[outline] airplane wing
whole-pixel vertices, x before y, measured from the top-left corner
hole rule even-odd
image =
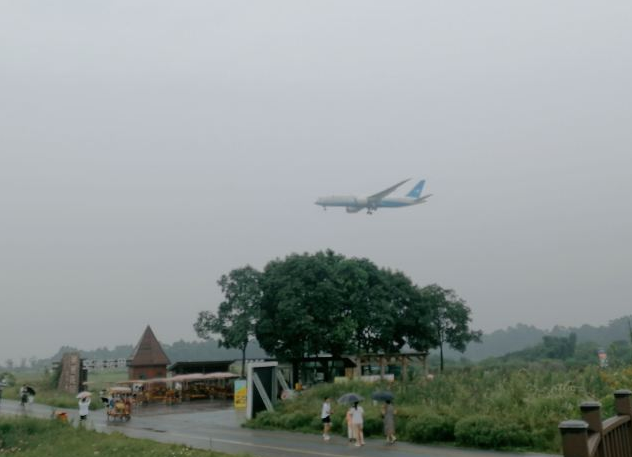
[[[367,197],[367,200],[371,202],[378,202],[388,195],[394,191],[399,187],[410,180],[411,179],[407,179],[405,180],[400,182],[391,187],[388,188],[382,191]]]

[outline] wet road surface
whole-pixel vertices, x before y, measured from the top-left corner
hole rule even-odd
[[[246,453],[260,457],[341,457],[345,456],[392,457],[493,457],[538,456],[543,454],[506,453],[446,447],[436,447],[399,443],[388,445],[382,440],[368,438],[364,447],[356,447],[349,444],[345,438],[333,435],[330,442],[324,442],[320,435],[275,431],[265,431],[242,428],[241,424],[245,419],[245,413],[233,409],[230,402],[212,401],[169,406],[158,405],[137,408],[129,422],[108,422],[104,410],[91,411],[87,426],[106,433],[117,431],[131,437],[150,439],[158,442],[183,444],[200,449],[211,449],[228,453]],[[18,402],[3,399],[0,408],[0,414],[20,415],[25,414],[40,417],[49,418],[54,410],[67,412],[72,420],[78,421],[77,411],[30,403],[23,412]]]

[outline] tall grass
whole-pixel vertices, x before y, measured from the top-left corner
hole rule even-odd
[[[304,392],[297,398],[280,404],[277,412],[261,414],[247,425],[252,427],[288,429],[316,433],[321,427],[319,419],[320,406],[325,396],[336,399],[346,392],[355,391],[368,399],[374,390],[389,389],[396,395],[397,427],[399,439],[420,442],[451,442],[459,445],[489,448],[556,452],[560,452],[560,440],[557,425],[563,420],[579,417],[578,403],[585,400],[596,400],[604,402],[604,416],[613,415],[611,398],[614,384],[596,367],[569,369],[558,363],[534,363],[522,368],[492,367],[470,367],[452,370],[436,376],[431,380],[422,377],[408,383],[378,384],[355,383],[322,385]],[[382,436],[382,426],[379,405],[369,401],[362,403],[365,410],[365,431],[367,435]],[[347,407],[340,405],[334,408],[333,430],[338,433],[344,433],[344,417]]]
[[[32,386],[36,392],[35,401],[39,403],[61,408],[78,408],[78,401],[75,394],[68,393],[57,390],[54,375],[49,372],[43,373],[32,372],[30,373],[16,373],[15,378],[15,385],[5,388],[3,392],[3,397],[9,399],[19,400],[19,389],[24,384]],[[97,401],[91,401],[90,409],[98,409],[102,408],[101,402]]]
[[[75,428],[69,425],[57,421],[28,418],[0,418],[0,454],[8,454],[20,457],[83,457],[87,456],[114,457],[130,456],[139,457],[172,457],[176,456],[189,457],[229,457],[225,454],[216,452],[197,450],[181,445],[162,444],[147,440],[129,438],[119,433],[107,434],[100,433],[82,428]]]

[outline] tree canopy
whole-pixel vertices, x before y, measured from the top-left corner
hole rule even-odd
[[[218,282],[226,299],[220,303],[217,314],[207,311],[200,312],[194,327],[199,337],[208,339],[212,332],[220,335],[219,345],[228,348],[235,348],[242,351],[242,376],[245,376],[245,355],[248,344],[254,337],[254,330],[260,308],[261,295],[260,281],[261,273],[249,266],[233,270],[227,275],[223,275]]]
[[[250,267],[234,270],[218,281],[226,299],[220,304],[217,314],[207,311],[201,312],[194,326],[199,336],[207,337],[212,333],[219,333],[225,346],[244,349],[253,334],[262,348],[269,354],[281,360],[297,362],[306,357],[327,353],[337,358],[345,354],[386,353],[398,352],[406,345],[413,349],[424,351],[445,344],[462,351],[470,341],[476,341],[481,333],[469,330],[470,310],[454,291],[434,285],[420,289],[403,273],[378,267],[366,258],[347,258],[330,250],[313,254],[295,254],[269,262],[260,273]]]
[[[471,319],[470,315],[471,311],[466,305],[464,300],[458,297],[452,289],[445,289],[435,283],[425,287],[421,290],[422,300],[428,305],[431,315],[431,320],[435,338],[431,340],[434,346],[439,348],[441,361],[440,366],[441,372],[444,368],[443,349],[445,343],[455,350],[462,352],[466,350],[467,344],[473,341],[480,341],[482,332],[470,330],[469,325]]]

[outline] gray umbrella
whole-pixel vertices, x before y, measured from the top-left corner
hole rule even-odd
[[[371,397],[372,397],[373,400],[382,401],[391,401],[394,399],[394,395],[392,392],[386,391],[378,391],[373,393]]]
[[[355,403],[363,400],[363,397],[357,394],[353,393],[347,393],[343,395],[338,399],[338,403]]]

